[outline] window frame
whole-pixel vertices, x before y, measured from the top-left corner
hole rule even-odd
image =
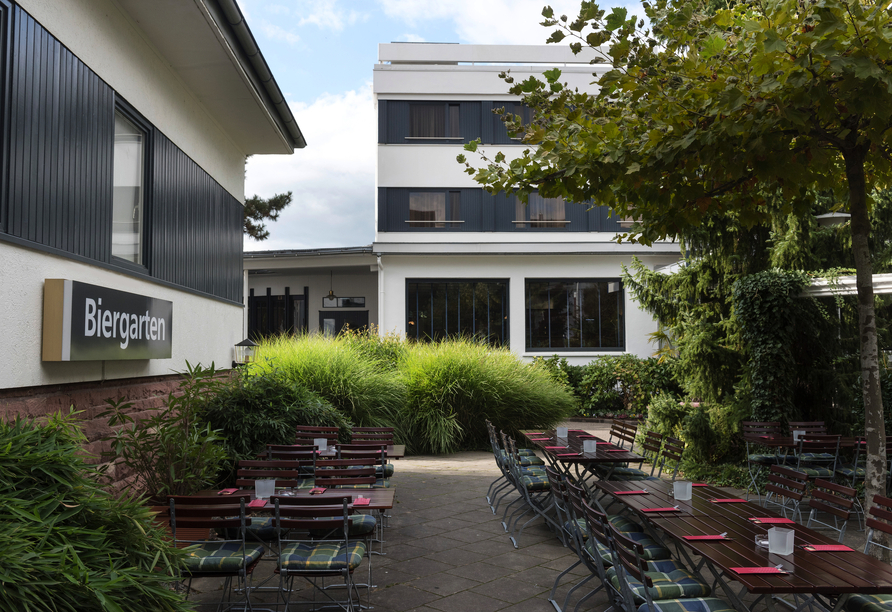
[[[563,206],[563,219],[557,220],[534,220],[530,219],[531,202],[529,201],[525,204],[521,201],[517,195],[513,196],[514,206],[515,211],[514,216],[519,217],[517,212],[520,206],[523,206],[524,214],[524,219],[515,219],[510,222],[514,224],[515,230],[522,231],[543,231],[567,230],[572,223],[572,220],[567,218],[567,201],[563,198],[546,198],[539,196],[538,192],[530,193],[530,198],[535,197],[539,197],[543,202],[553,199],[561,199]]]
[[[498,284],[503,286],[501,317],[501,340],[492,346],[510,347],[510,326],[511,320],[510,297],[510,278],[405,278],[405,333],[407,338],[412,338],[418,341],[432,342],[438,339],[435,330],[433,336],[429,333],[421,334],[420,316],[417,316],[420,312],[417,289],[415,292],[416,300],[414,311],[417,317],[414,321],[410,317],[410,299],[413,294],[410,290],[410,285],[459,285]],[[459,301],[458,328],[452,333],[448,327],[448,311],[444,333],[445,337],[450,337],[462,334],[460,303]],[[471,314],[471,322],[476,328],[476,314]],[[447,289],[445,309],[449,308],[448,301],[449,293]],[[431,320],[433,326],[434,316],[432,302],[431,307]],[[492,332],[481,336],[489,341]],[[492,321],[491,315],[487,319],[490,326]],[[459,292],[459,300],[461,299],[461,292]]]
[[[0,150],[0,187],[4,196],[0,198],[0,232],[7,232],[9,200],[6,194],[9,187],[8,163],[9,159],[10,121],[10,87],[12,56],[12,3],[8,0],[0,0],[0,53],[3,53],[0,57],[0,138],[5,145]]]
[[[589,352],[608,352],[619,353],[627,351],[626,312],[625,288],[620,277],[601,277],[599,278],[524,278],[524,337],[525,351],[529,353],[543,353],[566,352],[570,353]],[[552,340],[547,347],[537,346],[532,346],[532,315],[530,285],[533,283],[545,284],[570,283],[575,283],[577,292],[581,283],[603,283],[608,285],[608,293],[610,293],[610,285],[614,283],[618,284],[617,309],[617,335],[620,342],[620,346],[556,346]],[[552,321],[550,313],[554,308],[549,306],[546,321]],[[582,315],[577,311],[574,318],[579,321],[583,320]],[[579,338],[583,337],[581,325]],[[599,318],[602,311],[599,306]],[[603,326],[599,324],[599,332]]]
[[[408,201],[406,213],[410,218],[412,213],[412,195],[417,194],[443,194],[445,199],[445,218],[441,220],[410,219],[404,219],[404,224],[408,226],[410,231],[453,230],[459,229],[465,222],[463,216],[462,193],[461,189],[407,189],[407,196]],[[455,203],[454,198],[457,198],[457,207]],[[453,218],[457,210],[457,218]],[[422,225],[426,223],[432,225]]]
[[[461,114],[461,103],[457,102],[440,102],[408,101],[408,134],[404,136],[405,140],[417,142],[424,141],[430,141],[448,143],[459,143],[463,142]],[[443,130],[444,136],[417,136],[412,134],[412,115],[413,109],[418,107],[442,107],[444,112],[444,121]],[[452,122],[451,111],[454,107],[456,109],[458,116],[457,136],[451,136],[453,128]]]
[[[119,96],[115,94],[114,112],[112,119],[113,123],[118,113],[144,133],[142,178],[143,178],[141,239],[141,261],[137,264],[114,254],[114,229],[110,233],[109,238],[112,242],[109,249],[110,262],[115,265],[129,270],[149,274],[151,269],[149,265],[151,250],[151,224],[152,194],[153,126],[131,105]],[[112,191],[111,212],[111,222],[114,223],[114,143],[112,149],[112,182],[110,186]],[[111,131],[114,139],[114,126]]]

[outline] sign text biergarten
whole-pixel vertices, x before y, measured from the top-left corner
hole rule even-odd
[[[44,291],[43,361],[70,361],[157,359],[171,358],[172,302],[66,279],[46,279]]]

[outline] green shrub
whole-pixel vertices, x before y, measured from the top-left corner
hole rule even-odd
[[[310,390],[285,380],[272,371],[252,375],[235,376],[228,384],[220,386],[203,414],[204,421],[213,429],[218,430],[224,436],[226,452],[230,458],[221,471],[221,482],[228,482],[235,475],[235,467],[240,459],[252,459],[269,444],[294,444],[297,425],[322,426],[336,426],[340,428],[339,438],[345,442],[349,441],[351,424],[343,414]]]
[[[137,499],[112,497],[98,486],[96,469],[84,463],[81,453],[81,436],[71,418],[55,415],[44,427],[20,420],[0,423],[0,526],[3,534],[2,554],[3,568],[0,609],[7,611],[66,612],[139,610],[152,611],[192,610],[192,606],[165,584],[173,580],[184,553],[169,546],[165,532],[153,523],[150,508]]]
[[[123,426],[104,439],[112,444],[108,455],[129,468],[137,476],[133,488],[152,497],[162,497],[166,495],[191,495],[216,483],[218,473],[227,456],[219,433],[203,422],[201,416],[220,385],[224,384],[213,364],[206,369],[200,365],[193,366],[187,362],[187,370],[177,392],[170,393],[164,407],[153,416],[139,421],[130,412],[132,403],[107,399],[110,409],[100,414],[97,418],[108,417],[109,426]]]
[[[593,416],[612,413],[643,414],[654,395],[660,392],[679,393],[679,387],[674,380],[673,361],[661,362],[654,358],[640,358],[630,353],[617,356],[603,356],[594,360],[584,368],[579,386],[583,400],[582,410],[584,415]]]
[[[567,417],[573,411],[574,399],[565,385],[554,382],[546,370],[521,361],[507,349],[496,349],[469,339],[455,339],[431,343],[412,344],[400,367],[407,387],[408,401],[399,423],[413,452],[449,453],[464,448],[484,448],[489,444],[484,419],[489,419],[496,427],[516,436],[518,430],[526,428],[551,427]]]
[[[344,336],[332,337],[315,334],[294,337],[284,336],[262,341],[257,350],[259,357],[248,369],[250,376],[265,374],[279,378],[285,383],[306,388],[317,394],[337,409],[356,426],[391,426],[405,404],[405,385],[384,360],[358,348],[359,343]]]
[[[345,330],[340,333],[340,339],[356,348],[361,354],[377,362],[388,369],[396,370],[400,362],[407,352],[407,342],[397,334],[392,332],[379,336],[374,325],[360,330]]]

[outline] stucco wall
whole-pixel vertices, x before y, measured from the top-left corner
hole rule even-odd
[[[30,14],[149,120],[237,199],[244,202],[244,172],[245,152],[239,149],[196,99],[153,47],[148,44],[139,31],[111,0],[20,0],[18,4]]]
[[[5,348],[0,353],[0,388],[20,387],[151,376],[166,375],[185,369],[185,362],[208,364],[212,361],[219,367],[228,367],[232,362],[234,345],[245,337],[241,306],[228,304],[59,257],[0,242],[0,260],[3,264],[0,298],[0,322]],[[170,359],[118,361],[64,362],[41,362],[44,278],[70,279],[161,299],[173,302],[172,355]]]

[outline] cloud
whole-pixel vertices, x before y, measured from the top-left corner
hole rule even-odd
[[[279,221],[267,224],[271,238],[262,242],[245,239],[245,251],[368,245],[374,240],[374,208],[377,113],[372,99],[371,84],[361,90],[321,96],[311,104],[293,103],[291,109],[308,143],[306,148],[297,150],[292,156],[253,156],[248,161],[246,177],[246,194],[267,197],[286,191],[293,191],[293,203],[280,214]]]
[[[400,36],[393,42],[404,42],[417,43],[426,42],[425,38],[421,36],[414,34],[407,33]]]
[[[329,29],[340,32],[345,26],[354,24],[359,21],[367,19],[367,14],[353,10],[349,10],[339,6],[337,0],[311,0],[303,3],[295,12],[300,17],[297,25],[302,26],[309,24],[315,25],[321,29]]]
[[[552,29],[541,27],[543,0],[490,0],[483,2],[476,0],[453,0],[447,3],[440,0],[378,0],[382,9],[389,18],[402,21],[414,28],[422,27],[430,21],[447,20],[453,22],[459,40],[442,42],[457,42],[481,44],[544,44]],[[550,3],[557,15],[565,14],[572,19],[579,15],[579,0],[554,0]],[[614,5],[627,7],[631,13],[643,18],[644,12],[638,1],[618,1]]]
[[[278,26],[265,21],[261,23],[260,28],[266,36],[273,40],[279,40],[287,43],[293,45],[300,41],[300,37],[297,35]]]

